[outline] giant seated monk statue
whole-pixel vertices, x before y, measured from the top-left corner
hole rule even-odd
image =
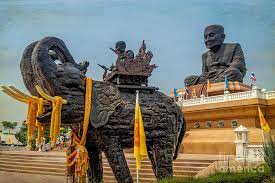
[[[202,75],[198,76],[193,75],[186,77],[184,81],[186,86],[188,86],[207,83],[207,79],[212,83],[216,83],[225,81],[225,75],[229,81],[237,81],[242,83],[247,70],[243,53],[240,44],[236,43],[223,43],[225,38],[224,30],[223,26],[219,25],[210,25],[205,28],[204,35],[204,41],[206,46],[209,50],[202,55]]]

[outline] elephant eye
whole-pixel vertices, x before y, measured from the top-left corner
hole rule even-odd
[[[48,53],[51,58],[55,63],[55,64],[59,65],[63,64],[62,63],[59,58],[56,52],[52,50],[48,50],[50,51]]]
[[[59,60],[54,60],[54,62],[58,65],[62,65],[62,62]]]

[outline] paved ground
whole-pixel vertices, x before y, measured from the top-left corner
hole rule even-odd
[[[67,178],[59,176],[54,176],[38,175],[22,173],[6,172],[0,171],[0,183],[65,183]]]
[[[66,177],[58,176],[53,176],[41,175],[24,173],[6,172],[0,171],[0,183],[66,183]],[[234,159],[234,156],[215,155],[205,154],[179,154],[178,158],[184,159],[188,159],[201,160],[199,159],[206,160],[223,160],[228,158],[230,159]],[[56,156],[60,156],[65,158],[65,152],[63,151],[40,152],[24,151],[13,151],[12,154],[26,154],[31,156],[33,155],[46,156],[51,155]],[[133,157],[133,153],[126,153],[127,158],[128,157]],[[8,151],[1,151],[2,154],[7,153],[11,153]]]
[[[185,159],[204,160],[218,160],[222,161],[226,159],[234,159],[235,157],[234,155],[230,155],[218,154],[217,155],[213,154],[185,154],[179,153],[178,156],[178,158]],[[50,155],[63,156],[65,159],[65,154],[66,156],[65,150],[52,150],[54,151],[46,152],[28,151],[0,151],[0,153],[8,153],[17,154],[36,155],[45,156]],[[134,157],[134,154],[132,153],[126,153],[124,154],[128,157]],[[102,155],[104,156],[104,152]]]
[[[0,153],[5,154],[3,153],[12,154],[28,155],[32,156],[30,155],[37,155],[44,156],[51,155],[64,156],[64,159],[66,154],[65,151],[67,150],[63,149],[65,150],[54,150],[47,152],[30,151],[25,150],[23,151],[0,151]]]

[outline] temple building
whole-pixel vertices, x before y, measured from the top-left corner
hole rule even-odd
[[[184,89],[177,89],[178,96],[177,97],[178,103],[181,107],[185,117],[187,131],[183,140],[182,149],[182,153],[201,154],[221,154],[234,155],[236,154],[235,137],[234,129],[241,125],[245,126],[248,130],[248,136],[249,144],[254,145],[262,145],[262,131],[260,125],[258,108],[259,106],[272,132],[270,133],[274,133],[275,123],[275,91],[268,91],[254,87],[252,89],[248,86],[237,82],[229,82],[229,86],[227,91],[224,90],[225,82],[211,84],[211,88],[209,88],[206,97],[205,95],[197,96],[195,92],[192,91],[187,94]]]

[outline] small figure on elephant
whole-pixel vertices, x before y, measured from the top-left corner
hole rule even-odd
[[[108,71],[113,72],[114,72],[115,68],[116,67],[112,64],[108,69],[108,67],[104,65],[98,64],[98,66],[100,66],[103,70],[104,68],[103,80],[106,78]]]
[[[115,48],[116,49],[110,48],[110,50],[111,50],[118,55],[118,60],[122,61],[132,59],[134,58],[134,54],[132,50],[127,50],[125,53],[126,48],[126,44],[125,41],[118,41],[117,43],[116,41]]]
[[[133,139],[134,135],[134,118],[135,98],[136,90],[135,86],[125,89],[106,81],[93,81],[92,88],[92,96],[90,117],[86,145],[88,151],[91,168],[91,182],[101,182],[103,178],[102,151],[104,153],[111,167],[116,178],[119,183],[132,183],[133,180],[122,149],[133,147],[134,143]],[[20,66],[24,82],[27,88],[32,95],[40,97],[35,88],[35,84],[41,87],[48,95],[55,96],[59,96],[67,100],[67,104],[63,105],[61,113],[61,121],[63,126],[73,126],[81,124],[84,118],[85,88],[85,72],[82,72],[89,66],[76,63],[62,40],[54,37],[46,37],[27,46],[23,54]],[[173,176],[173,162],[177,157],[185,131],[185,122],[180,107],[168,96],[154,89],[148,89],[148,87],[137,86],[139,89],[140,104],[143,117],[147,149],[154,173],[157,179],[160,179]],[[49,124],[53,107],[49,106],[47,110],[36,119],[42,123]],[[49,52],[51,50],[57,54],[53,59]],[[56,64],[53,60],[56,59],[60,60],[61,64]]]

